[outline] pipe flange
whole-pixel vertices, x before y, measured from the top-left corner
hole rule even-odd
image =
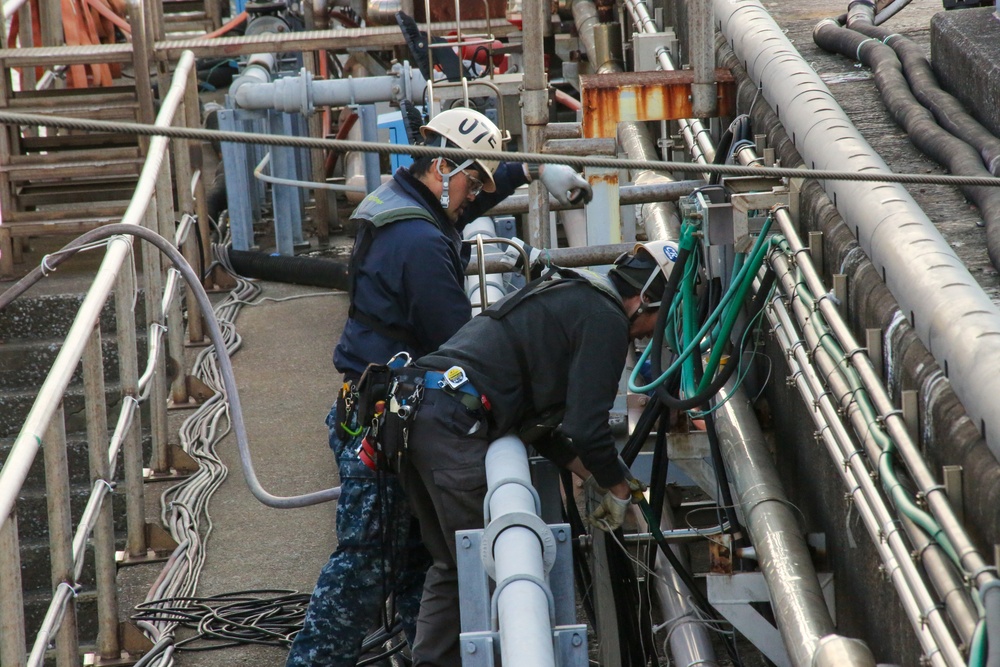
[[[311,115],[314,109],[313,102],[312,73],[304,67],[300,71],[301,86],[300,93],[300,107],[299,111],[305,116]]]
[[[488,574],[492,579],[496,580],[496,565],[494,555],[494,543],[503,531],[513,527],[522,527],[531,530],[537,537],[542,548],[542,557],[544,571],[547,575],[555,563],[556,555],[556,542],[550,527],[538,516],[528,512],[510,512],[502,515],[488,524],[484,531],[481,544],[481,558]]]

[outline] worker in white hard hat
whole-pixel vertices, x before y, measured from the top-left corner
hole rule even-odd
[[[342,389],[326,420],[340,475],[341,494],[337,509],[337,549],[321,572],[307,609],[304,626],[295,639],[286,664],[292,666],[355,667],[366,635],[385,613],[387,596],[392,599],[406,636],[412,643],[423,583],[430,560],[396,477],[369,469],[361,457],[361,430],[353,410],[356,382],[369,363],[384,363],[402,349],[415,358],[432,352],[471,318],[471,306],[464,288],[464,272],[470,256],[469,246],[462,243],[460,229],[530,180],[529,170],[522,164],[500,162],[503,138],[497,126],[482,114],[464,107],[441,112],[420,129],[426,145],[497,153],[497,159],[457,160],[439,157],[419,157],[364,199],[351,216],[358,229],[350,265],[350,315],[334,353],[334,365],[344,377]],[[543,165],[538,174],[552,195],[562,202],[591,197],[588,182],[567,165]]]

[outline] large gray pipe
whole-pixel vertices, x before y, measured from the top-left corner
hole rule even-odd
[[[978,284],[930,220],[901,185],[839,181],[821,183],[895,297],[921,340],[944,370],[958,396],[995,455],[1000,459],[1000,421],[995,408],[995,397],[1000,395],[1000,311]],[[860,172],[890,170],[851,123],[819,76],[812,70],[757,0],[714,0],[715,16],[738,58],[746,64],[748,74],[761,89],[761,95],[775,111],[806,164],[813,168]]]
[[[716,425],[723,455],[744,516],[744,520],[773,600],[781,602],[773,606],[777,624],[792,664],[798,666],[874,666],[876,662],[864,642],[837,635],[813,566],[809,550],[782,486],[754,412],[742,390],[733,391],[731,380],[716,399],[720,405],[716,413]]]

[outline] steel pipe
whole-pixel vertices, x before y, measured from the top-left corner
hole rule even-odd
[[[0,526],[7,521],[48,425],[61,401],[83,352],[89,333],[94,328],[124,260],[131,249],[131,241],[123,238],[109,240],[107,251],[90,289],[84,299],[62,346],[14,443],[0,473]],[[169,140],[165,137],[155,137],[150,140],[150,148],[136,187],[135,193],[123,217],[123,224],[140,224],[152,199],[157,178]],[[183,95],[183,88],[172,86],[163,100],[156,124],[162,126],[169,125]],[[175,81],[185,81],[194,61],[193,55],[188,54],[180,60],[175,71]]]
[[[927,501],[928,507],[961,558],[962,565],[967,571],[976,573],[975,584],[980,587],[997,579],[995,572],[989,569],[985,560],[974,546],[955,513],[945,490],[936,481],[918,447],[912,440],[904,420],[894,406],[867,355],[849,354],[849,363],[860,377],[876,412],[884,416],[884,424],[919,491]],[[826,290],[818,273],[807,255],[787,210],[779,209],[775,217],[797,260],[795,265],[812,294],[825,294]],[[827,299],[819,299],[817,306],[827,325],[843,350],[861,350],[859,345],[834,304]],[[847,411],[855,423],[855,429],[870,445],[869,429],[858,413],[851,388],[842,383],[834,388],[842,409]],[[967,599],[960,604],[956,600],[948,606],[963,641],[970,642],[975,623],[970,606],[971,602]],[[936,589],[945,601],[955,599],[949,594],[955,583],[946,568],[935,567],[932,571]],[[821,363],[828,381],[838,378],[842,360],[831,359],[822,351],[816,358]],[[877,452],[869,451],[869,457],[876,458]],[[932,562],[938,562],[933,555]]]
[[[100,328],[96,327],[90,337],[83,357],[83,377],[86,401],[86,417],[90,478],[93,489],[88,506],[94,505],[93,519],[88,521],[81,517],[73,548],[74,560],[74,580],[79,579],[88,535],[93,531],[94,556],[98,609],[98,621],[97,654],[104,659],[117,659],[121,657],[118,636],[118,605],[116,579],[115,540],[112,505],[107,494],[113,479],[113,473],[109,466],[108,451],[107,404],[104,377],[104,364]]]
[[[651,206],[658,203],[675,201],[690,194],[696,189],[703,186],[706,182],[699,180],[675,181],[665,178],[645,178],[643,183],[621,186],[619,190],[619,201],[621,205],[650,204],[643,209],[653,209],[647,216],[659,221],[675,219],[670,217],[665,217],[658,210],[663,207]],[[528,196],[515,194],[505,199],[489,211],[489,215],[517,214],[527,212]],[[670,225],[665,222],[650,225],[655,234],[649,238],[672,238],[669,234]],[[550,210],[559,211],[581,208],[582,205],[564,205],[550,197],[549,202]]]
[[[837,653],[853,660],[840,665],[875,666],[875,660],[865,646],[856,640],[837,636],[807,546],[775,469],[755,414],[743,391],[734,389],[731,380],[717,397],[716,426],[730,479],[737,493],[746,526],[758,555],[758,560],[773,599],[781,602],[773,607],[777,624],[792,664],[812,667],[815,656],[820,652],[820,643],[851,646]],[[822,652],[833,652],[832,646]]]
[[[924,616],[924,606],[911,585],[914,579],[919,580],[919,576],[907,576],[907,571],[914,569],[905,545],[901,541],[892,521],[885,519],[889,514],[866,469],[851,456],[853,446],[837,414],[836,408],[824,390],[812,366],[802,341],[797,338],[791,316],[780,299],[776,297],[766,310],[766,315],[779,343],[784,351],[791,373],[791,378],[806,404],[813,407],[810,413],[819,430],[821,440],[826,447],[863,521],[888,576],[899,596],[900,602],[922,648],[934,667],[959,664],[946,659],[939,646],[938,640]]]
[[[838,408],[813,367],[808,344],[797,336],[789,315],[779,324],[791,341],[791,347],[801,373],[808,382],[812,403],[816,408],[812,415],[820,426],[825,437],[829,436],[836,449],[830,449],[837,468],[853,470],[853,482],[859,486],[864,503],[871,507],[877,529],[871,534],[873,541],[886,541],[893,555],[895,565],[901,574],[900,579],[893,579],[898,592],[907,591],[914,601],[913,608],[904,607],[913,628],[916,632],[926,625],[930,631],[930,639],[918,635],[927,655],[938,655],[945,665],[962,665],[962,658],[940,609],[930,594],[910,556],[911,550],[909,543],[903,539],[899,523],[886,504],[867,467],[856,449],[841,419]],[[782,256],[777,254],[772,261],[782,290],[788,293],[794,289],[794,281]],[[809,317],[809,309],[799,300],[791,297],[790,303],[799,320]],[[774,312],[780,315],[784,310],[785,306],[776,300],[772,304]]]

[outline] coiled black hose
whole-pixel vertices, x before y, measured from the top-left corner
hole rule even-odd
[[[885,105],[898,124],[906,130],[912,143],[930,157],[955,174],[969,176],[989,176],[976,149],[939,126],[930,112],[916,100],[902,72],[902,66],[895,52],[880,42],[856,31],[841,27],[831,18],[818,23],[813,32],[814,42],[825,50],[858,60],[871,69]],[[1000,268],[1000,189],[964,185],[961,190],[978,206],[986,227],[987,252],[994,267]]]
[[[914,95],[934,116],[940,126],[978,150],[986,169],[995,176],[1000,174],[1000,139],[970,115],[960,101],[942,88],[921,46],[904,36],[876,25],[873,2],[864,0],[852,2],[847,18],[847,28],[880,40],[897,54],[905,77]]]
[[[235,250],[230,248],[228,252],[230,262],[235,272],[241,276],[293,284],[330,288],[347,291],[349,287],[348,263],[320,258],[273,255],[257,252]]]

